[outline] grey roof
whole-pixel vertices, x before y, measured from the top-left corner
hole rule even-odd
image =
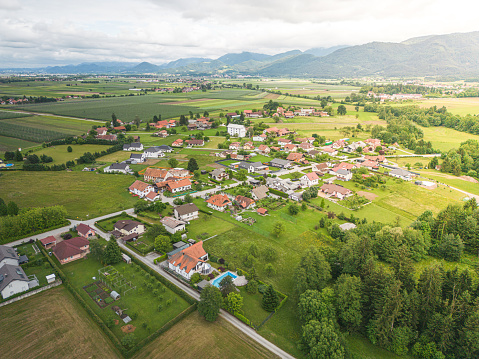
[[[27,255],[22,255],[19,257],[19,261],[18,264],[28,263],[29,260]]]
[[[264,167],[264,165],[259,161],[255,162],[250,163],[250,165],[256,168],[259,167]]]
[[[143,152],[146,152],[151,153],[155,153],[160,151],[160,148],[157,146],[152,146],[154,147],[150,147]]]
[[[394,174],[400,176],[405,176],[403,177],[411,176],[412,174],[412,173],[406,170],[399,168],[397,168],[389,172],[389,174]]]
[[[6,264],[1,267],[0,268],[0,291],[1,291],[13,281],[16,280],[24,281],[29,282],[29,280],[27,276],[21,267],[14,265],[10,265]]]
[[[130,147],[135,148],[142,148],[142,144],[140,143],[132,143],[131,142]]]
[[[180,205],[174,208],[178,213],[180,216],[183,215],[192,213],[197,212],[199,211],[197,206],[195,204],[191,203],[187,203],[187,204]]]
[[[177,248],[172,251],[167,253],[168,257],[170,257],[175,254],[191,246],[192,245],[188,243],[187,245],[185,242],[184,246]]]
[[[344,230],[345,231],[356,228],[356,225],[352,223],[348,223],[350,222],[339,225],[340,229]]]
[[[177,227],[185,224],[185,222],[172,217],[167,217],[169,216],[162,218],[160,221],[163,225],[168,227],[171,228],[175,228]]]
[[[17,254],[13,248],[2,245],[0,245],[0,261],[1,261],[6,258],[18,259],[19,258]]]
[[[198,283],[197,286],[200,290],[204,289],[206,286],[210,286],[211,284],[210,282],[204,279]]]
[[[114,226],[115,229],[119,230],[123,229],[129,232],[130,231],[140,225],[143,225],[140,222],[132,220],[120,220],[115,223]]]
[[[130,159],[141,160],[142,160],[143,157],[142,154],[131,154],[130,157]]]
[[[342,174],[341,175],[345,176],[350,174],[350,171],[343,169],[339,169],[335,172],[338,174]]]
[[[108,167],[112,170],[126,170],[128,166],[127,164],[121,163],[113,163]]]
[[[224,168],[218,168],[220,169],[216,169],[211,172],[210,173],[211,176],[215,176],[215,177],[220,175],[226,172]]]
[[[130,147],[130,145],[128,144],[124,144],[123,146],[123,150],[128,150]]]
[[[167,145],[161,145],[157,147],[161,150],[171,151],[172,149],[173,148]]]
[[[290,162],[290,161],[278,158],[276,158],[272,160],[271,159],[270,164],[274,166],[275,165],[279,165],[277,166],[283,167],[291,163]]]

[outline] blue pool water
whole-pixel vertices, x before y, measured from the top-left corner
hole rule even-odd
[[[6,164],[6,167],[11,167],[15,164]]]
[[[234,279],[238,277],[234,274],[228,271],[228,272],[223,273],[223,274],[216,278],[211,282],[213,286],[219,287],[221,281],[227,276],[229,276],[233,278]]]

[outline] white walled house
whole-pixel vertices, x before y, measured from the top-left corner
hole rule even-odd
[[[13,248],[7,246],[1,245],[0,246],[0,267],[5,264],[14,265],[18,265],[19,263],[19,258],[17,254]]]
[[[233,124],[229,123],[227,127],[228,134],[233,137],[245,137],[246,135],[246,130],[245,126],[241,125]]]
[[[179,220],[175,218],[166,216],[166,217],[162,218],[160,222],[162,223],[164,227],[169,233],[174,234],[179,231],[184,231],[185,229],[186,222]]]
[[[187,203],[176,207],[174,209],[174,215],[176,219],[189,222],[187,221],[193,220],[199,218],[199,212],[198,208],[195,204],[191,203]]]
[[[158,147],[160,146],[155,146],[149,148],[144,151],[144,156],[147,158],[158,158],[163,157],[165,156],[164,151],[163,151]]]
[[[211,270],[211,265],[205,262],[208,260],[208,255],[203,248],[203,241],[200,242],[179,251],[171,255],[168,261],[168,265],[169,269],[189,280],[193,274],[198,272],[202,274],[208,274]]]
[[[303,188],[306,187],[311,187],[315,185],[318,185],[319,181],[319,177],[315,172],[311,172],[304,175],[300,178],[301,185]]]
[[[112,163],[111,165],[104,168],[103,171],[107,173],[112,173],[116,172],[121,173],[127,174],[126,173],[130,172],[130,168],[128,164],[122,163]]]
[[[137,180],[128,188],[130,192],[137,195],[141,198],[147,196],[150,192],[154,191],[154,187],[151,185],[147,183]]]

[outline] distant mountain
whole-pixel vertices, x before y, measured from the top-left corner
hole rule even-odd
[[[248,61],[252,60],[257,61],[263,61],[271,57],[270,55],[248,52],[243,52],[241,53],[229,53],[218,58],[217,61],[219,61],[225,64],[230,66],[242,63]]]
[[[208,58],[196,58],[192,57],[194,58],[181,58],[177,60],[169,62],[169,63],[161,65],[160,67],[163,68],[175,68],[182,67],[197,63],[212,61]]]
[[[345,45],[341,45],[332,47],[327,48],[321,47],[316,48],[312,48],[303,52],[306,54],[310,54],[318,57],[322,57],[330,54],[339,49],[341,49],[347,47],[349,47]]]
[[[148,62],[143,62],[127,70],[128,72],[137,73],[154,73],[159,71],[160,67],[156,65],[152,64]]]
[[[120,73],[132,68],[137,63],[125,62],[99,62],[95,63],[84,63],[77,65],[55,66],[38,69],[35,69],[40,72],[60,74],[92,74],[115,73]]]

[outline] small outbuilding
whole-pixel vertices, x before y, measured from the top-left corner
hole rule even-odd
[[[120,294],[115,291],[113,291],[110,293],[110,297],[114,299],[115,300],[121,299],[120,298]]]
[[[123,253],[122,254],[122,260],[126,262],[128,264],[132,263],[131,262],[131,258],[127,255]]]
[[[48,284],[55,282],[56,278],[55,274],[51,274],[46,276],[47,283],[50,283]]]

